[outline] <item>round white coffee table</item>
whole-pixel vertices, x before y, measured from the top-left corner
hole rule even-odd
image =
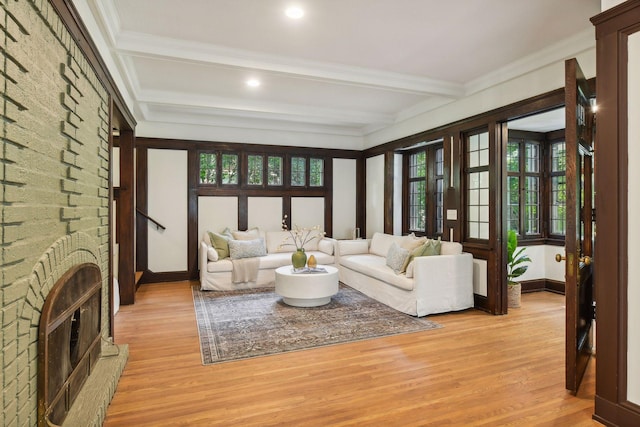
[[[293,273],[291,265],[277,268],[275,272],[275,292],[282,297],[284,302],[289,305],[299,307],[314,307],[324,305],[329,303],[332,296],[338,292],[338,269],[330,266],[317,266],[326,269],[327,273]]]

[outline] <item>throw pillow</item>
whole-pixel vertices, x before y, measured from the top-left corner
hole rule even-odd
[[[401,247],[396,243],[394,242],[389,249],[386,259],[386,265],[393,269],[396,274],[400,273],[405,261],[409,255],[409,251]]]
[[[427,240],[426,242],[410,251],[408,256],[400,271],[405,272],[406,271],[408,266],[411,262],[416,257],[422,256],[429,242]]]
[[[400,246],[406,249],[411,252],[413,250],[423,245],[427,241],[427,237],[416,237],[414,233],[412,233],[403,237],[402,242]]]
[[[219,259],[219,255],[215,248],[211,247],[210,246],[207,250],[207,257],[209,261],[213,261],[214,262],[218,260]]]
[[[430,239],[424,246],[424,250],[421,256],[429,256],[440,255],[441,251],[441,243],[440,239],[436,240]]]
[[[231,259],[238,259],[255,257],[266,256],[266,251],[263,237],[252,240],[229,240],[229,247],[230,255]]]
[[[219,259],[223,259],[229,257],[229,248],[228,244],[229,238],[222,234],[217,233],[213,232],[209,232],[210,241],[212,245],[218,253]]]
[[[234,231],[231,233],[233,237],[233,239],[238,240],[252,240],[256,239],[260,237],[259,230],[257,227],[246,231]]]

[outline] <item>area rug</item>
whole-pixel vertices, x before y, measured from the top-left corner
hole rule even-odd
[[[197,285],[192,288],[201,347],[202,360],[204,365],[227,361],[243,359],[373,338],[428,330],[442,327],[437,323],[426,319],[409,316],[380,303],[349,287],[341,284],[338,294],[334,296],[329,304],[320,307],[300,308],[286,305],[272,288],[235,291],[201,291]]]

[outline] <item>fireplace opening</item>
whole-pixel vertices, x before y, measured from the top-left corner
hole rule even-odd
[[[41,314],[38,345],[38,426],[46,426],[52,424],[61,425],[100,356],[101,347],[100,340],[102,279],[99,267],[95,264],[88,263],[75,266],[65,273],[55,285],[47,297]]]

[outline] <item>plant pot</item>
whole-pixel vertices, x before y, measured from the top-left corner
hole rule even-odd
[[[292,261],[292,264],[295,269],[299,269],[305,267],[307,259],[307,256],[303,248],[302,248],[293,253],[291,257]]]
[[[508,284],[508,308],[519,308],[521,305],[521,283],[517,283],[513,284]]]

